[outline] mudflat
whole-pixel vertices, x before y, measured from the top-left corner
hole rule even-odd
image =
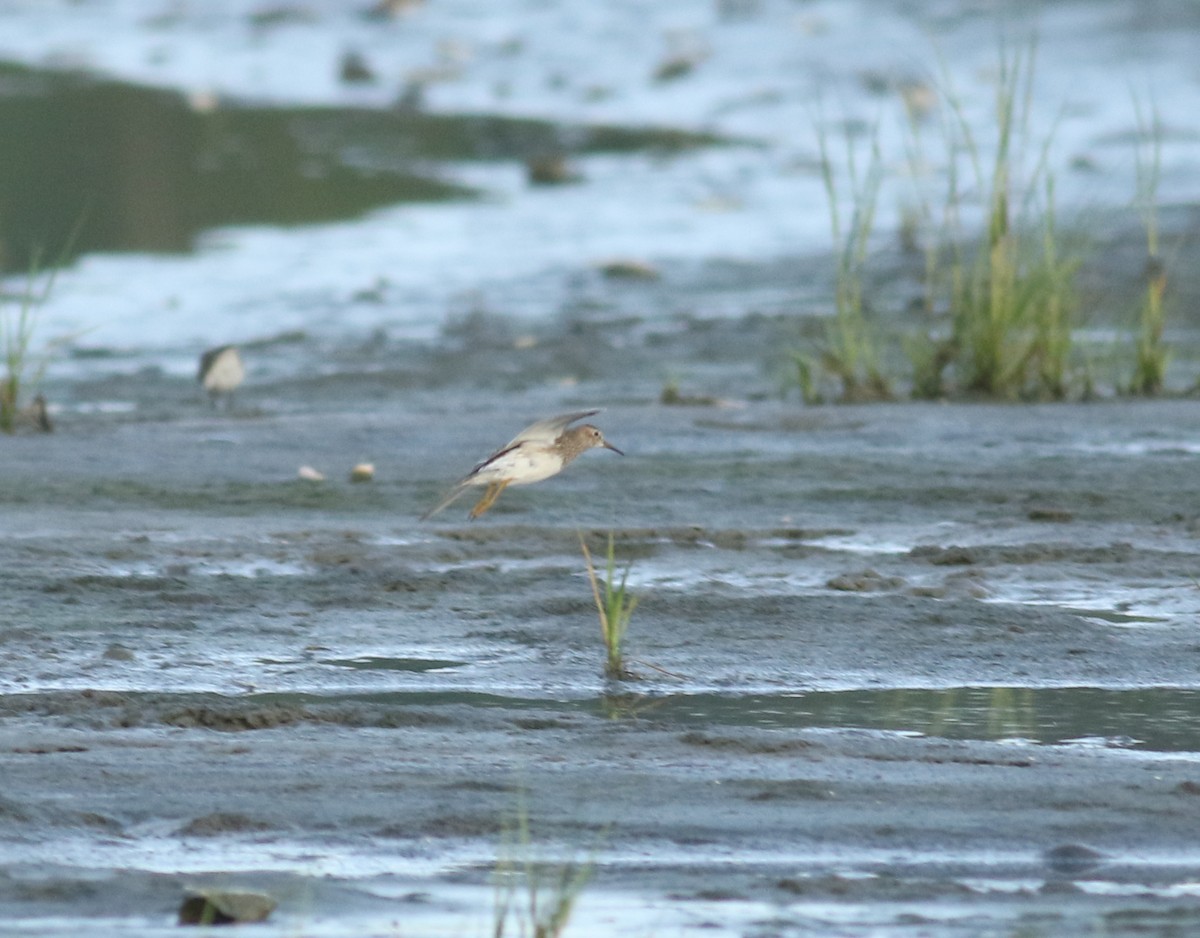
[[[377,377],[321,388],[321,406],[287,404],[253,387],[230,415],[169,402],[152,418],[74,414],[53,433],[4,439],[0,703],[0,933],[157,935],[171,927],[187,887],[255,889],[280,902],[261,935],[488,934],[498,914],[497,867],[540,868],[544,908],[562,867],[587,870],[567,934],[1183,934],[1200,927],[1200,860],[1193,823],[1200,806],[1200,585],[1200,407],[1191,399],[1035,406],[943,403],[809,408],[768,399],[672,408],[614,383],[481,394],[468,388],[378,392]],[[533,418],[608,403],[595,422],[629,455],[587,454],[553,480],[507,491],[487,516],[469,523],[464,502],[425,525],[416,520],[450,483]],[[631,680],[609,681],[579,537],[602,558],[609,536],[638,604],[625,644]],[[374,462],[372,482],[349,482],[353,464]],[[518,880],[512,908],[528,909],[529,889]],[[324,482],[297,478],[300,465],[320,470]]]

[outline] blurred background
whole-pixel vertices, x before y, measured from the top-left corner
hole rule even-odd
[[[942,251],[996,225],[995,176],[1006,174],[1007,223],[1060,237],[1072,270],[1073,324],[1095,363],[1137,342],[1148,264],[1167,270],[1174,312],[1165,332],[1181,349],[1196,344],[1196,265],[1182,262],[1195,239],[1200,178],[1199,6],[1191,0],[1005,3],[940,0],[614,0],[598,5],[549,0],[4,0],[0,12],[0,251],[10,317],[34,283],[39,300],[30,346],[57,407],[156,407],[167,388],[193,389],[197,355],[207,347],[238,342],[263,400],[294,400],[296,375],[392,370],[394,383],[423,386],[446,381],[587,380],[599,360],[566,341],[581,329],[622,362],[657,362],[649,381],[667,391],[680,374],[711,394],[853,396],[869,379],[845,380],[824,325],[844,312],[839,292],[860,285],[859,312],[928,338],[933,359],[953,326],[955,298],[935,291],[928,274]],[[921,390],[920,368],[880,339],[889,394]],[[1135,363],[1117,363],[1098,375],[1068,376],[1066,394],[1131,385]],[[558,351],[519,365],[481,364],[480,348],[535,354],[557,344]],[[1182,389],[1195,380],[1185,353],[1173,359]],[[929,396],[970,385],[950,375]],[[363,345],[390,352],[386,362],[364,358]]]

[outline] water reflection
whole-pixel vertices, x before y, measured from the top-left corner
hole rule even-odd
[[[401,658],[393,658],[374,656],[364,656],[350,659],[326,659],[321,663],[357,670],[406,671],[416,673],[451,670],[465,666],[467,662],[445,659]]]
[[[353,108],[217,106],[215,102],[191,101],[178,94],[124,83],[0,64],[0,270],[25,269],[36,252],[44,262],[94,251],[186,252],[200,231],[219,226],[246,224],[292,225],[350,218],[385,204],[466,197],[471,191],[437,177],[436,161],[479,159],[523,159],[549,152],[678,148],[711,142],[711,137],[651,129],[571,128],[540,121],[486,116],[452,116]]]
[[[1019,739],[1048,744],[1069,743],[1171,752],[1200,752],[1200,690],[1169,688],[1122,690],[1085,688],[961,687],[944,689],[899,689],[744,695],[703,693],[666,695],[604,694],[594,698],[552,700],[455,691],[401,692],[346,695],[338,698],[391,707],[468,705],[489,708],[587,713],[610,719],[632,719],[689,728],[754,727],[796,729],[862,729],[912,733],[948,739],[979,740]],[[302,695],[308,705],[330,698]]]
[[[1200,691],[1168,688],[1121,690],[1082,688],[960,687],[945,689],[858,690],[777,696],[727,696],[706,694],[672,698],[658,715],[671,714],[682,722],[789,727],[859,728],[918,733],[941,738],[991,740],[1018,738],[1053,744],[1079,740],[1101,745],[1169,751],[1200,751]]]
[[[191,247],[197,232],[217,225],[268,222],[291,224],[348,217],[387,202],[460,196],[458,187],[397,170],[369,174],[342,164],[336,151],[306,151],[289,129],[290,112],[253,109],[197,110],[175,93],[63,75],[41,75],[12,67],[0,67],[0,267],[25,269],[36,251],[44,262],[91,251],[184,251]],[[79,232],[67,251],[71,231]]]

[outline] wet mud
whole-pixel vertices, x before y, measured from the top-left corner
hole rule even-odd
[[[145,935],[167,926],[188,888],[257,889],[280,901],[264,934],[463,934],[491,929],[496,865],[523,850],[553,869],[573,862],[592,866],[568,933],[739,934],[1146,934],[1200,926],[1193,818],[1200,786],[1197,662],[1200,413],[1191,399],[1031,406],[938,403],[814,408],[767,398],[693,407],[663,406],[648,375],[480,394],[480,374],[428,391],[400,388],[367,371],[284,400],[277,385],[247,386],[230,413],[217,412],[166,378],[119,379],[135,408],[126,414],[64,413],[56,433],[6,439],[0,494],[5,514],[0,761],[2,769],[0,896],[8,920],[56,934],[55,921]],[[452,479],[533,417],[607,403],[597,422],[628,455],[588,454],[555,480],[508,492],[475,523],[458,504],[429,524],[416,521]],[[630,680],[605,680],[598,623],[578,543],[582,535],[602,557],[609,532],[639,603],[626,642]],[[352,465],[375,462],[373,482],[349,482]],[[297,479],[299,465],[321,469],[325,482]],[[531,839],[513,847],[522,810]],[[59,394],[96,394],[94,382]]]
[[[13,5],[4,26],[26,66],[0,65],[0,170],[5,270],[75,257],[38,313],[27,379],[49,400],[56,430],[0,439],[0,935],[173,934],[187,896],[261,892],[275,904],[260,936],[534,935],[528,907],[583,877],[566,935],[922,937],[1200,934],[1200,401],[1200,269],[1186,3],[1128,18],[1121,4],[1049,4],[1039,67],[1052,82],[1030,98],[1065,135],[1064,227],[1088,235],[1079,275],[1079,366],[1062,404],[946,402],[805,406],[796,363],[826,336],[837,265],[828,247],[813,103],[826,99],[833,143],[879,121],[883,100],[944,52],[970,108],[992,113],[993,22],[986,11],[726,2],[683,60],[697,7],[595,5],[587,28],[552,4],[461,13],[442,3],[380,25],[337,3],[292,10],[181,9],[148,19],[127,4],[73,4],[46,39],[37,5]],[[554,479],[508,491],[474,523],[465,500],[425,524],[418,520],[456,479],[533,419],[596,407],[604,434],[627,455],[589,452]],[[905,248],[902,200],[887,193],[866,279],[872,312],[890,335],[921,335],[926,258]],[[1150,244],[1168,263],[1166,398],[1126,398]],[[611,535],[616,569],[639,600],[625,642],[625,675],[610,679],[580,541],[602,559]],[[237,342],[248,379],[215,409],[193,382],[200,350]],[[899,377],[912,372],[899,341],[883,366]],[[1143,86],[1154,105],[1149,123],[1136,110]],[[1132,92],[1134,114],[1108,107]],[[907,136],[884,159],[902,163]]]

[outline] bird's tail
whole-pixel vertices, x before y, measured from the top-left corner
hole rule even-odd
[[[462,495],[468,487],[468,483],[464,481],[454,486],[443,498],[437,505],[422,515],[420,521],[427,521],[447,507]]]

